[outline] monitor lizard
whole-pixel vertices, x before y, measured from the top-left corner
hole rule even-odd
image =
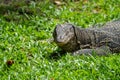
[[[73,54],[73,55],[84,54],[88,55],[92,55],[93,51],[94,52],[99,55],[105,55],[109,53],[120,53],[120,20],[115,20],[117,21],[113,21],[109,22],[102,26],[98,28],[99,27],[95,28],[83,28],[77,27],[74,25],[69,23],[61,24],[56,25],[55,30],[54,28],[53,34],[54,42],[63,50],[67,52],[69,52]]]

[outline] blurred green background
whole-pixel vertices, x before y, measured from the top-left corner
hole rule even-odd
[[[120,0],[1,0],[0,3],[0,79],[3,80],[109,80],[119,80],[120,78],[120,55],[118,54],[112,54],[106,57],[107,56],[98,57],[100,56],[73,56],[69,55],[69,53],[65,55],[60,55],[59,53],[59,49],[55,43],[51,43],[47,40],[52,37],[52,33],[54,28],[56,24],[68,22],[81,27],[86,28],[96,24],[103,24],[109,21],[116,20],[120,19]],[[56,53],[57,56],[53,56],[52,53]]]

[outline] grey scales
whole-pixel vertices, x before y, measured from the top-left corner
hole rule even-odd
[[[74,26],[74,25],[69,23],[61,24],[56,25],[55,30],[54,28],[53,34],[54,42],[63,50],[67,52],[69,52],[73,54],[74,55],[83,54],[88,55],[92,55],[92,53],[94,53],[98,55],[105,55],[109,53],[120,53],[120,20],[115,20],[117,21],[113,21],[109,22],[102,26],[98,28],[99,27],[95,28],[82,28]]]

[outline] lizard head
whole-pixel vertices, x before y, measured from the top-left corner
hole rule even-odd
[[[62,46],[66,44],[73,38],[75,33],[74,30],[74,26],[71,24],[68,23],[64,24],[60,24],[56,25],[55,29],[54,30],[53,35],[54,41],[58,44],[56,45]]]

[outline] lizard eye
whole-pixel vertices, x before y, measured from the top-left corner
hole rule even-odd
[[[65,35],[68,35],[69,33],[69,31],[67,31]]]

